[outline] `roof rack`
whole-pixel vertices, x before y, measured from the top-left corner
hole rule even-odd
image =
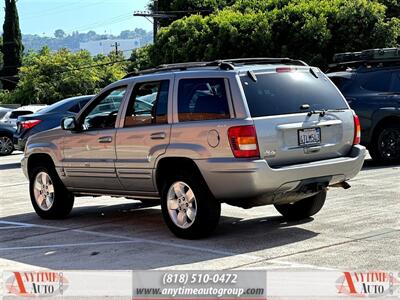
[[[303,66],[308,66],[306,63],[300,60],[295,60],[288,58],[239,58],[235,59],[228,59],[218,60],[206,62],[191,62],[171,64],[166,64],[160,65],[154,68],[147,69],[136,72],[128,73],[123,79],[142,75],[151,74],[159,72],[171,71],[176,70],[183,71],[187,70],[191,68],[212,67],[217,67],[223,70],[234,70],[236,66],[240,65],[259,64],[289,64]]]
[[[381,64],[389,63],[391,64],[395,63],[400,62],[400,48],[382,48],[378,49],[370,49],[356,52],[352,52],[338,53],[334,55],[332,64],[329,64],[329,68],[348,67],[352,66],[357,67],[364,66],[362,65]]]

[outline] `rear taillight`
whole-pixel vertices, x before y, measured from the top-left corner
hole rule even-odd
[[[28,129],[32,128],[37,125],[42,121],[40,120],[29,120],[27,121],[21,121],[20,124],[23,129]]]
[[[231,147],[233,153],[236,158],[259,158],[260,156],[256,132],[255,128],[252,124],[248,126],[242,126],[232,127],[228,129],[228,135]]]
[[[354,116],[354,136],[353,145],[356,145],[360,144],[361,140],[361,128],[359,118],[355,113]]]

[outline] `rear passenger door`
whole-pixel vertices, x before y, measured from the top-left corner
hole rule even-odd
[[[178,85],[175,91],[175,95],[174,122],[171,137],[171,142],[168,152],[168,156],[189,157],[195,159],[201,159],[204,157],[225,157],[227,153],[232,154],[227,136],[228,129],[232,124],[233,111],[229,88],[228,78],[206,76],[193,78],[187,77],[191,75],[181,74],[182,77],[177,80]]]
[[[173,76],[161,76],[161,77],[145,81],[139,81],[135,83],[131,97],[124,109],[123,118],[123,123],[117,131],[116,138],[116,156],[117,154],[116,168],[118,176],[125,190],[140,192],[155,192],[156,190],[153,180],[153,173],[156,159],[165,152],[170,140],[171,122],[168,115],[169,103],[168,99],[172,97],[173,80]]]

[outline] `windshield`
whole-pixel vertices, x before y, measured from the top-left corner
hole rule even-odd
[[[298,71],[293,72],[262,74],[256,74],[257,80],[256,82],[246,75],[241,77],[243,87],[249,108],[252,117],[257,117],[305,112],[311,110],[347,109],[348,108],[341,94],[329,80],[323,74],[319,73],[317,78],[307,70],[306,72]],[[308,103],[309,110],[301,110],[301,106]]]

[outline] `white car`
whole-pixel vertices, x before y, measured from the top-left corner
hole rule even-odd
[[[12,111],[6,113],[2,119],[1,118],[0,123],[6,124],[15,127],[17,126],[17,120],[19,116],[31,114],[36,113],[48,105],[29,105],[27,106],[22,106]]]

